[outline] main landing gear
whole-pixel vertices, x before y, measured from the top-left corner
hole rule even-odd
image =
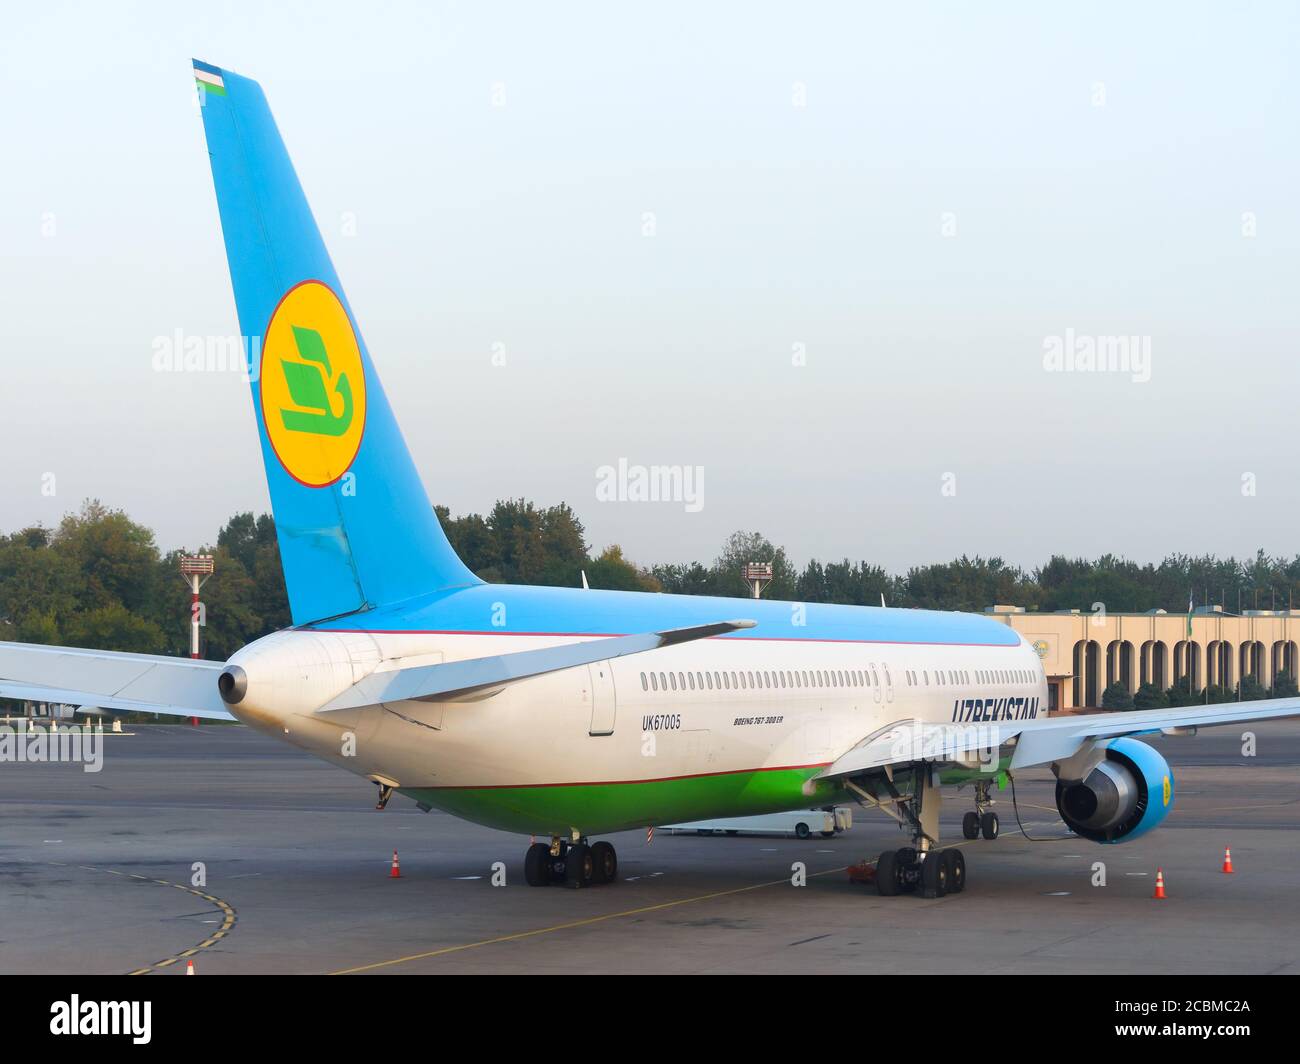
[[[937,898],[948,894],[961,892],[965,886],[966,871],[964,857],[959,849],[931,850],[923,854],[911,847],[881,853],[876,866],[876,883],[879,895],[892,896],[902,893],[913,893],[920,889],[925,898]]]
[[[976,810],[965,813],[962,823],[964,837],[968,840],[973,840],[982,835],[985,840],[992,841],[998,837],[1000,828],[998,815],[990,809],[993,803],[989,796],[990,780],[975,781],[975,798]]]
[[[571,842],[556,835],[549,844],[533,843],[525,854],[525,879],[529,886],[545,886],[555,883],[562,883],[568,887],[579,888],[595,885],[614,884],[617,880],[617,857],[615,848],[603,840],[590,845],[584,837]]]
[[[939,832],[938,825],[942,797],[937,770],[923,764],[917,768],[913,797],[897,802],[902,816],[912,829],[914,845],[881,853],[876,865],[875,878],[878,892],[884,897],[920,891],[925,898],[936,898],[961,892],[967,883],[964,855],[957,849],[937,850]]]

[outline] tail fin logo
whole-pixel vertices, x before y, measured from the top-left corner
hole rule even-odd
[[[365,422],[366,392],[364,370],[355,331],[344,307],[333,291],[320,281],[301,282],[287,292],[273,314],[265,335],[260,376],[260,395],[263,421],[273,450],[285,470],[302,484],[322,488],[337,481],[348,469],[359,450]]]

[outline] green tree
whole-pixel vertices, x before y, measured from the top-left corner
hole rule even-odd
[[[683,595],[703,595],[708,596],[720,594],[713,571],[697,561],[688,564],[668,565],[655,565],[650,571],[650,575],[660,586],[665,593]]]
[[[119,603],[131,612],[146,616],[155,600],[159,576],[159,553],[151,530],[129,519],[123,511],[110,509],[97,500],[87,500],[78,513],[65,515],[53,537],[51,546],[66,557],[75,568],[79,577],[78,600],[80,610],[91,610]]]
[[[133,613],[120,603],[112,603],[74,614],[68,621],[63,632],[67,645],[103,650],[161,654],[166,649],[167,639],[162,629],[155,623]]]
[[[1239,700],[1245,701],[1265,699],[1269,697],[1268,690],[1252,675],[1246,675],[1240,682],[1237,689],[1237,696]]]
[[[1133,707],[1137,709],[1158,709],[1168,707],[1169,703],[1167,694],[1157,686],[1148,682],[1141,684],[1133,699]]]
[[[30,642],[57,643],[59,619],[70,617],[78,607],[77,589],[79,581],[76,565],[66,553],[53,548],[51,531],[37,526],[0,538],[0,638]]]
[[[1282,670],[1275,676],[1272,693],[1273,698],[1292,698],[1300,696],[1300,689],[1293,674],[1288,670]]]
[[[1134,698],[1129,692],[1126,685],[1117,680],[1106,687],[1102,697],[1102,708],[1109,710],[1129,710],[1134,708],[1135,704]]]
[[[964,555],[950,563],[917,567],[910,569],[903,585],[903,601],[897,604],[924,608],[981,612],[985,607],[998,603],[1035,605],[1037,598],[1033,582],[1022,570],[1006,564],[1001,558],[970,558]]]
[[[242,607],[252,611],[257,617],[250,639],[290,626],[291,621],[274,519],[269,513],[255,516],[249,511],[233,516],[217,535],[217,548],[238,563],[239,568],[225,589],[213,589],[216,595],[224,595],[246,577],[251,579],[251,591],[246,592],[241,588],[236,596]],[[236,621],[234,631],[242,630],[248,626],[248,617]],[[219,561],[216,573],[223,574],[226,568]]]
[[[657,591],[661,588],[656,580],[625,559],[619,545],[610,545],[596,558],[587,563],[585,569],[589,586],[594,589],[633,591]]]
[[[1189,677],[1183,676],[1168,688],[1166,693],[1169,707],[1180,707],[1205,703],[1203,691],[1192,687]]]

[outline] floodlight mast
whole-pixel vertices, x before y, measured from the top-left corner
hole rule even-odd
[[[742,567],[742,574],[750,588],[753,599],[761,598],[762,590],[773,581],[773,565],[769,562],[749,562]]]
[[[191,602],[191,624],[190,657],[194,659],[200,658],[200,628],[204,619],[204,609],[200,601],[200,590],[203,584],[215,571],[215,561],[213,555],[183,555],[180,560],[179,566],[182,577],[190,588],[192,597]],[[191,717],[191,723],[196,726],[199,724],[197,717]]]
[[[199,597],[202,584],[213,574],[215,567],[214,557],[210,555],[187,555],[180,558],[180,572],[192,592],[190,657],[196,659],[200,657],[200,630],[203,611]]]

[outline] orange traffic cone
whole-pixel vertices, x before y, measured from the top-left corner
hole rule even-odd
[[[1223,873],[1232,874],[1234,871],[1231,857],[1230,848],[1225,847],[1225,852],[1222,870]]]
[[[187,963],[186,976],[192,976],[196,974],[193,959],[189,959]]]
[[[1158,900],[1162,900],[1166,898],[1162,869],[1158,868],[1155,890],[1153,898]]]
[[[397,851],[394,849],[393,854],[392,863],[390,873],[390,878],[401,878],[401,875]]]

